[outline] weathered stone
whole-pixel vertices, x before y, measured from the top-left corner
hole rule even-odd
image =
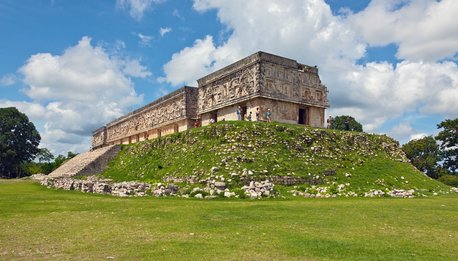
[[[238,118],[236,112],[238,105],[244,106],[242,118],[250,114],[255,115],[259,109],[259,118],[252,119],[259,121],[269,121],[273,119],[279,122],[305,124],[313,126],[324,127],[324,110],[329,106],[327,98],[327,88],[321,83],[317,68],[299,63],[293,60],[262,52],[258,52],[197,80],[199,88],[185,87],[169,94],[94,131],[93,136],[93,149],[113,144],[121,144],[134,143],[189,129],[194,126],[196,117],[200,119],[196,126],[211,124],[211,122],[225,120],[234,120]],[[252,158],[241,156],[236,159],[241,162],[253,162]],[[240,148],[241,153],[244,149],[255,150],[255,145],[249,144],[244,148]],[[265,115],[267,110],[271,115],[268,119]],[[235,147],[229,149],[234,152]],[[222,161],[223,165],[228,161]]]
[[[63,164],[47,176],[52,177],[70,177],[78,175],[90,175],[102,172],[106,167],[109,161],[113,159],[120,151],[120,146],[109,146],[107,147],[79,154],[73,158],[69,160]]]
[[[226,183],[224,182],[215,182],[214,185],[217,189],[221,189],[222,190],[226,188]]]

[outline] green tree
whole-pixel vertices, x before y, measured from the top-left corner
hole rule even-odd
[[[443,161],[443,167],[449,170],[452,174],[456,174],[458,168],[457,164],[458,154],[458,118],[452,120],[448,119],[444,121],[437,125],[438,129],[442,129],[436,137],[436,141],[437,140],[441,141],[440,147],[441,149],[441,157]]]
[[[70,151],[68,151],[67,154],[67,159],[70,159],[78,155],[78,153],[74,153]]]
[[[10,178],[19,177],[22,175],[21,164],[24,162],[32,160],[39,151],[38,146],[40,142],[41,138],[33,123],[31,123],[26,115],[20,112],[15,107],[11,107],[7,108],[0,108],[0,174]]]
[[[361,124],[355,120],[352,116],[344,115],[340,116],[337,116],[333,118],[332,119],[331,129],[344,130],[346,130],[346,122],[348,122],[348,126],[350,131],[354,131],[361,132],[363,131],[362,124]]]
[[[67,154],[67,157],[63,155],[59,154],[54,160],[55,161],[51,163],[52,165],[52,167],[51,172],[56,169],[68,160],[79,154],[75,153],[69,151]]]
[[[41,163],[46,162],[50,163],[49,162],[54,159],[54,155],[46,148],[40,148],[39,151],[36,156],[40,164]]]
[[[407,157],[416,168],[431,177],[437,179],[440,175],[437,169],[437,164],[440,158],[439,155],[440,153],[439,146],[436,141],[432,136],[428,136],[423,138],[419,139],[412,140],[402,146],[402,149],[405,153]]]

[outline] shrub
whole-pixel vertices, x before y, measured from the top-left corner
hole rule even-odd
[[[239,198],[243,199],[247,197],[245,193],[245,190],[244,190],[240,188],[237,188],[232,191],[237,195],[238,195]]]
[[[438,180],[447,185],[451,186],[458,187],[458,176],[452,175],[443,175],[445,176],[441,176]]]

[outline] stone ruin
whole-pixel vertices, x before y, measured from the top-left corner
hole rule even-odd
[[[50,174],[50,177],[66,177],[90,175],[102,172],[109,161],[116,156],[120,149],[118,144],[129,144],[160,137],[166,135],[187,130],[194,127],[209,125],[213,121],[237,120],[237,108],[240,107],[244,118],[251,113],[254,120],[265,121],[265,112],[270,109],[273,120],[278,122],[302,124],[318,127],[323,127],[325,110],[329,105],[327,98],[327,88],[321,83],[316,66],[309,66],[299,63],[294,60],[262,52],[258,52],[251,55],[197,80],[198,87],[185,86],[152,102],[147,105],[109,123],[93,132],[92,150],[81,154],[67,162]],[[254,117],[258,109],[260,113],[259,120]]]
[[[299,63],[294,60],[263,52],[258,52],[197,80],[198,87],[185,86],[145,106],[109,123],[93,132],[92,148],[95,149],[110,145],[121,144],[129,144],[187,130],[196,126],[204,126],[216,121],[231,120],[237,120],[236,110],[240,106],[244,119],[251,113],[254,121],[258,108],[260,113],[259,121],[265,121],[265,112],[270,108],[273,120],[279,122],[301,124],[319,127],[324,127],[325,110],[329,105],[327,97],[327,88],[321,83],[316,66],[310,66]]]

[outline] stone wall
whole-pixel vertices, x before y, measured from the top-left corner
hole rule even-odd
[[[236,104],[248,100],[256,95],[260,93],[260,88],[257,82],[260,65],[257,63],[255,64],[250,64],[243,68],[239,68],[231,73],[204,85],[199,85],[198,92],[198,114],[202,114]]]
[[[316,67],[310,67],[297,63],[297,65],[293,67],[284,67],[274,63],[268,62],[262,63],[261,78],[262,84],[261,93],[263,97],[297,103],[310,106],[315,106],[325,108],[329,106],[327,98],[327,88],[321,84]]]
[[[288,123],[300,123],[320,127],[324,127],[324,111],[329,105],[327,97],[327,88],[321,84],[317,68],[301,64],[293,60],[265,53],[259,52],[231,65],[198,80],[199,86],[198,105],[197,112],[202,118],[203,125],[209,124],[211,118],[218,120],[237,120],[236,110],[238,105],[245,109],[246,116],[252,111],[252,118],[255,119],[256,107],[261,109],[261,120],[265,120],[264,116],[267,109],[271,109],[273,118],[277,121]],[[303,121],[300,120],[300,109],[303,110]]]
[[[324,125],[325,111],[323,108],[317,107],[308,107],[309,120],[308,125],[316,127],[323,127]]]
[[[92,135],[93,137],[92,142],[92,146],[93,148],[97,148],[104,145],[106,142],[106,128],[105,126],[103,127],[98,129],[94,131]]]
[[[129,144],[186,130],[192,128],[196,119],[200,118],[202,126],[208,125],[212,119],[217,121],[228,120],[237,120],[236,110],[239,105],[245,110],[245,117],[252,111],[252,120],[256,119],[256,109],[260,108],[262,121],[266,120],[264,116],[267,109],[271,109],[273,120],[286,123],[297,123],[320,127],[324,127],[324,111],[329,105],[327,98],[327,88],[321,84],[317,68],[298,63],[294,60],[262,52],[258,52],[206,76],[198,80],[199,88],[189,87],[184,87],[157,100],[116,120],[97,130],[93,134],[93,148],[116,144]]]
[[[197,89],[193,87],[184,87],[120,118],[93,132],[93,140],[92,147],[97,148],[109,144],[128,144],[185,130],[192,126],[188,119],[196,118],[197,98]]]
[[[120,146],[109,146],[101,148],[95,150],[79,154],[73,158],[69,160],[63,164],[58,168],[49,174],[50,177],[70,177],[78,175],[91,175],[96,174],[102,172],[110,161],[118,154],[120,150]]]

